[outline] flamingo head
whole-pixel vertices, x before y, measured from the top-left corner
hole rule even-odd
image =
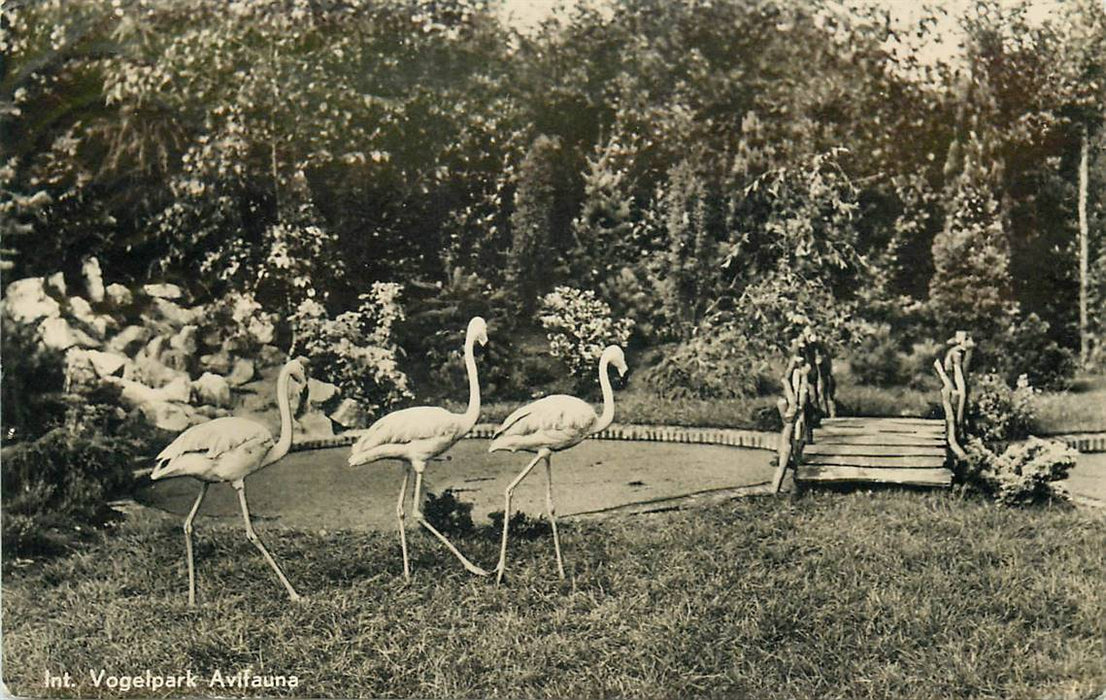
[[[604,350],[603,355],[608,361],[612,365],[618,370],[620,377],[624,377],[628,370],[628,368],[622,348],[616,345],[610,345]]]
[[[290,398],[294,397],[294,403],[298,405],[303,393],[308,385],[308,378],[307,371],[305,366],[308,362],[306,358],[301,357],[297,357],[288,362],[284,367],[282,371],[288,377],[289,394]]]
[[[487,327],[487,323],[483,317],[477,316],[470,320],[467,331],[467,337],[483,346],[488,342]]]

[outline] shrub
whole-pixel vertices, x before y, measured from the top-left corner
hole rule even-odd
[[[1009,331],[994,358],[996,369],[1012,382],[1024,373],[1032,386],[1045,390],[1062,390],[1069,386],[1077,365],[1075,355],[1070,349],[1062,347],[1049,335],[1050,324],[1032,313],[1011,325]]]
[[[1011,388],[1001,376],[991,373],[976,376],[969,386],[969,403],[966,413],[967,433],[983,441],[990,449],[998,449],[1006,443],[1027,438],[1034,418],[1033,390],[1024,376],[1019,378],[1015,388]]]
[[[400,290],[399,284],[376,282],[369,293],[360,296],[361,304],[356,310],[345,312],[331,320],[323,306],[310,299],[302,301],[291,320],[295,337],[291,353],[301,352],[307,355],[311,363],[312,373],[339,386],[344,396],[355,399],[373,413],[385,410],[410,396],[406,375],[398,367],[399,348],[394,339],[394,324],[404,317],[398,301]]]
[[[596,297],[593,291],[560,286],[542,298],[540,321],[547,334],[551,347],[551,354],[562,359],[579,385],[583,387],[594,386],[594,381],[596,363],[604,348],[611,344],[625,345],[629,337],[633,324],[629,319],[612,320],[610,306]]]
[[[511,516],[509,524],[509,530],[511,539],[533,540],[551,533],[551,526],[548,520],[542,515],[535,519],[524,512],[516,510]],[[502,530],[504,511],[499,510],[487,513],[491,524],[486,531],[490,537],[498,538]]]
[[[860,344],[850,353],[849,364],[853,377],[861,384],[886,386],[906,384],[906,363],[897,342],[892,336],[890,326],[882,323],[872,332],[864,337]]]
[[[277,315],[262,311],[262,305],[249,293],[230,292],[208,306],[202,322],[201,331],[202,336],[219,338],[227,350],[247,357],[256,357],[262,345],[272,343],[275,338]]]
[[[471,515],[474,504],[459,500],[452,489],[445,489],[440,496],[428,491],[423,506],[423,513],[427,521],[435,528],[444,534],[464,536],[471,534],[474,530],[474,524]]]
[[[3,545],[5,555],[21,555],[52,552],[60,547],[67,535],[85,524],[102,524],[111,516],[105,502],[110,498],[125,493],[133,483],[134,458],[146,449],[142,441],[124,437],[111,437],[71,432],[64,428],[55,428],[36,440],[6,447],[0,457],[2,480],[2,499],[4,516]]]
[[[1031,437],[1028,440],[1010,445],[1000,455],[991,450],[978,437],[970,440],[968,446],[970,475],[1001,503],[1007,505],[1028,504],[1065,494],[1053,484],[1065,478],[1075,464],[1076,452],[1062,443]]]
[[[62,394],[64,386],[64,359],[61,353],[44,348],[38,341],[37,327],[13,322],[6,314],[0,315],[2,322],[0,355],[3,359],[0,381],[2,385],[2,419],[5,443],[14,440],[34,439],[64,422],[67,405]]]
[[[750,347],[744,335],[732,326],[703,329],[687,341],[672,347],[656,365],[645,371],[643,378],[654,390],[667,398],[690,398],[713,399],[745,398],[779,390],[779,383],[768,375],[769,364]]]

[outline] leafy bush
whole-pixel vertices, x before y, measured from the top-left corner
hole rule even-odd
[[[43,347],[38,341],[37,329],[33,326],[16,323],[5,314],[0,315],[2,326],[0,336],[2,363],[0,370],[0,383],[2,387],[2,406],[3,441],[32,439],[61,424],[64,419],[67,405],[61,392],[64,387],[64,359],[61,353]]]
[[[344,396],[355,399],[373,413],[385,410],[411,396],[407,384],[407,377],[398,367],[399,348],[394,339],[394,324],[404,317],[399,301],[400,288],[398,284],[376,282],[368,294],[361,295],[361,305],[355,310],[343,313],[331,320],[322,305],[310,299],[302,301],[291,320],[295,337],[291,353],[301,352],[307,355],[311,363],[312,374],[338,385]]]
[[[744,398],[779,391],[779,384],[769,373],[769,365],[764,356],[751,347],[744,333],[732,324],[719,327],[706,327],[686,341],[675,346],[655,365],[643,373],[643,378],[655,391],[668,398],[696,398],[709,399]]]
[[[2,463],[3,545],[5,556],[55,552],[66,540],[68,535],[85,524],[103,524],[112,514],[105,504],[108,499],[126,492],[133,482],[134,458],[146,449],[141,441],[125,437],[105,437],[93,434],[73,433],[64,428],[55,428],[36,440],[6,447],[0,457]]]
[[[277,315],[263,311],[262,306],[251,293],[229,292],[208,306],[202,321],[201,332],[204,337],[213,337],[221,339],[223,347],[232,352],[245,356],[255,357],[262,346],[273,342],[276,332]]]
[[[1033,397],[1034,391],[1024,376],[1019,378],[1015,388],[1011,388],[1001,376],[991,373],[975,376],[969,386],[969,401],[966,413],[967,432],[983,441],[990,449],[997,449],[1004,444],[1028,437],[1034,417]]]
[[[542,298],[540,320],[550,342],[552,356],[562,358],[581,387],[593,386],[596,363],[604,348],[611,344],[625,345],[629,337],[633,324],[629,319],[612,320],[609,304],[597,298],[593,291],[560,286]]]
[[[452,489],[445,489],[440,496],[428,491],[423,506],[423,513],[426,519],[434,528],[447,535],[458,535],[462,536],[471,534],[475,529],[471,514],[474,504],[458,499]]]
[[[966,445],[969,456],[969,474],[1000,502],[1005,505],[1028,504],[1064,494],[1053,483],[1065,479],[1076,460],[1076,452],[1062,443],[1031,437],[1028,440],[1010,445],[1000,455],[991,450],[978,438],[974,438]]]
[[[906,367],[903,355],[896,340],[892,337],[891,328],[886,324],[881,324],[863,338],[860,344],[849,354],[849,364],[854,377],[860,384],[885,386],[902,385],[906,376]]]
[[[535,518],[522,511],[516,510],[511,516],[509,523],[510,537],[514,539],[533,540],[551,533],[551,525],[544,515]],[[502,529],[504,512],[500,510],[489,512],[490,526],[485,530],[489,537],[499,538]]]
[[[1016,381],[1017,377],[1024,374],[1031,385],[1039,389],[1052,391],[1065,389],[1069,386],[1077,365],[1075,355],[1070,349],[1062,347],[1049,335],[1050,325],[1035,314],[1029,315],[1013,323],[993,358],[996,369],[1011,382]]]

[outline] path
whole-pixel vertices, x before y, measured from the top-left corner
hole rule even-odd
[[[772,451],[705,445],[590,440],[552,459],[557,514],[566,518],[595,511],[699,493],[768,483],[772,475]],[[280,523],[303,528],[362,529],[391,529],[395,527],[395,501],[402,478],[400,462],[386,461],[356,468],[347,467],[348,447],[296,452],[246,481],[251,510],[259,519],[278,518]],[[487,440],[463,440],[449,451],[450,461],[429,463],[426,472],[427,490],[438,492],[452,487],[462,500],[472,503],[475,522],[487,522],[487,513],[503,509],[503,490],[530,458],[527,454],[487,453]],[[198,490],[198,482],[187,477],[155,482],[138,493],[138,501],[182,515],[188,512]],[[512,506],[536,517],[544,512],[545,475],[539,468],[514,491]],[[210,489],[200,515],[239,518],[234,491],[218,484]]]

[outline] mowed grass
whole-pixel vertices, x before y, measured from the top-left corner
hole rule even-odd
[[[1106,431],[1106,375],[1079,375],[1067,391],[1043,393],[1035,397],[1034,406],[1037,415],[1035,428],[1041,433],[1098,432]]]
[[[512,541],[508,581],[501,587],[466,574],[447,552],[423,533],[411,533],[414,581],[402,582],[397,538],[392,533],[296,532],[261,523],[258,529],[308,600],[292,605],[237,526],[202,522],[196,534],[200,606],[188,609],[180,521],[163,516],[139,516],[85,551],[4,575],[3,679],[17,695],[44,696],[43,672],[70,672],[80,684],[64,693],[85,698],[118,694],[89,684],[88,669],[122,673],[194,671],[204,677],[214,670],[298,675],[299,689],[262,691],[266,694],[323,697],[649,697],[716,696],[768,698],[1088,698],[1106,687],[1106,515],[1062,507],[1016,510],[956,498],[948,493],[887,492],[738,500],[709,508],[563,525],[561,534],[569,580],[557,580],[548,536]],[[458,541],[478,562],[490,565],[498,552],[494,532]],[[224,689],[222,695],[262,694],[261,690]]]

